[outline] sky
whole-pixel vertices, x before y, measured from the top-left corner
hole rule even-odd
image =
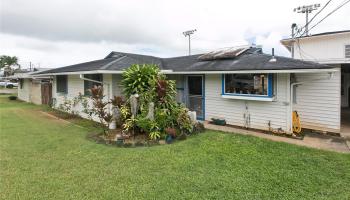
[[[270,53],[272,48],[275,48],[275,54],[283,56],[290,56],[289,52],[281,45],[279,41],[290,36],[292,23],[296,23],[301,28],[305,23],[305,15],[293,12],[293,8],[304,5],[319,3],[323,6],[329,0],[287,0],[246,0],[242,1],[230,0],[204,0],[198,1],[178,0],[66,0],[0,0],[0,55],[17,56],[23,68],[28,68],[30,61],[35,67],[50,68],[59,67],[103,58],[112,51],[135,53],[165,57],[182,56],[188,54],[188,40],[181,32],[193,29],[198,30],[191,36],[192,54],[203,53],[222,48],[249,44],[253,42],[262,46],[265,53]],[[311,34],[330,31],[345,30],[350,30],[349,16],[350,8],[350,2],[310,31]],[[328,7],[317,16],[311,26],[343,2],[345,0],[332,0]],[[313,11],[312,16],[318,11]]]

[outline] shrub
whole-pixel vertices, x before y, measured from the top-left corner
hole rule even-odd
[[[149,139],[155,140],[165,135],[167,131],[171,130],[169,135],[176,136],[176,130],[180,130],[180,132],[191,133],[193,128],[193,125],[187,113],[187,109],[182,105],[178,104],[176,100],[176,81],[168,80],[164,74],[159,74],[160,71],[158,67],[154,65],[133,65],[123,73],[123,81],[122,79],[123,92],[126,98],[126,103],[120,107],[121,118],[124,122],[123,126],[124,132],[140,129],[142,133],[148,134]],[[135,96],[137,96],[138,109],[136,115],[131,115],[130,98],[134,94],[132,101],[135,102]],[[112,101],[115,106],[122,100],[115,98]],[[153,103],[154,107],[150,105]]]
[[[133,94],[138,94],[145,93],[146,91],[154,89],[158,74],[160,72],[159,68],[155,65],[147,65],[143,64],[145,65],[133,65],[124,72],[122,76],[123,79],[121,83],[122,83],[123,89],[124,94],[128,97]]]
[[[100,122],[103,126],[103,130],[105,135],[108,133],[107,131],[111,122],[112,122],[113,118],[112,112],[111,114],[107,106],[111,103],[103,101],[103,96],[104,98],[103,92],[103,88],[100,86],[95,86],[89,90],[91,93],[91,98],[93,102],[93,106],[94,106],[92,110],[95,115],[99,118]]]
[[[11,100],[17,100],[17,96],[9,96],[8,99]]]

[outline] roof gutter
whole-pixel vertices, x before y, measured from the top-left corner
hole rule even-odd
[[[168,74],[236,74],[257,73],[305,73],[326,72],[335,72],[339,70],[336,68],[328,68],[326,69],[299,69],[277,70],[245,70],[223,71],[181,71],[165,70],[161,70],[161,73]],[[101,70],[100,70],[95,70],[91,71],[85,71],[71,72],[49,73],[34,75],[32,76],[37,77],[44,76],[65,75],[71,75],[92,74],[122,74],[124,71]]]

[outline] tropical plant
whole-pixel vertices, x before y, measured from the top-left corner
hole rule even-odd
[[[64,98],[64,99],[62,103],[60,104],[59,105],[58,109],[67,113],[70,113],[71,114],[73,106],[72,103],[73,102],[65,97]]]
[[[110,103],[111,102],[107,102],[103,101],[103,96],[104,98],[103,91],[103,87],[101,86],[95,86],[89,90],[91,93],[91,98],[93,102],[93,106],[94,106],[92,110],[94,114],[98,117],[103,128],[103,133],[106,135],[108,132],[108,128],[111,123],[113,119],[113,116],[109,111],[108,107]]]
[[[18,66],[16,67],[20,68],[20,66],[18,62],[18,58],[15,56],[11,56],[3,55],[1,56],[0,57],[0,69],[4,68],[4,76],[9,76],[13,74],[14,72],[13,67]]]
[[[193,125],[191,120],[188,114],[188,110],[186,109],[180,109],[178,115],[177,119],[177,123],[180,129],[181,130],[187,133],[191,133],[193,130]]]
[[[136,123],[136,125],[140,128],[145,132],[149,134],[150,133],[156,131],[160,130],[159,129],[159,125],[156,120],[151,120],[145,117],[139,117]]]
[[[161,133],[158,131],[152,131],[154,132],[150,132],[149,137],[151,140],[156,140],[160,138],[161,137]]]
[[[125,132],[129,132],[134,129],[137,122],[137,119],[133,116],[129,117],[131,118],[126,119],[123,125],[123,129]]]
[[[122,87],[123,85],[125,95],[127,100],[125,104],[120,107],[121,117],[124,121],[123,127],[124,131],[135,130],[135,126],[143,133],[148,134],[149,138],[155,139],[166,133],[166,130],[171,130],[171,135],[175,136],[178,130],[182,132],[190,133],[193,126],[185,108],[185,107],[177,103],[176,98],[176,81],[168,80],[164,74],[161,74],[159,68],[154,65],[133,65],[123,73]],[[130,96],[137,93],[138,108],[138,112],[136,116],[132,116],[130,113]],[[113,99],[113,104],[117,104],[117,99]],[[152,111],[152,115],[148,113]],[[149,116],[155,116],[153,117],[147,117]]]
[[[125,102],[121,96],[114,96],[112,100],[111,98],[111,104],[116,107],[118,108],[122,108],[120,107],[125,104]]]
[[[133,65],[124,72],[122,76],[123,78],[122,82],[123,90],[124,94],[128,97],[133,94],[142,94],[146,91],[154,89],[158,74],[160,72],[159,68],[155,65],[147,65],[143,64],[145,65]]]
[[[120,109],[121,119],[122,121],[126,121],[130,116],[131,118],[131,113],[130,108],[126,105],[122,105]]]

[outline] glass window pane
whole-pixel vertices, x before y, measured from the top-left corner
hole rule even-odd
[[[59,75],[57,76],[56,77],[56,91],[59,93],[67,93],[67,84],[68,86],[67,79],[67,75]]]
[[[269,80],[268,74],[226,74],[225,77],[225,93],[237,94],[254,95],[268,95],[268,78]]]
[[[99,83],[98,83],[90,81],[84,80],[84,95],[90,95],[90,93],[89,89],[93,88],[95,86],[100,86],[103,84]],[[88,74],[84,75],[84,78],[86,78],[101,82],[103,81],[103,77],[102,74]]]
[[[188,82],[189,94],[192,95],[202,95],[202,76],[189,76],[188,78]]]

